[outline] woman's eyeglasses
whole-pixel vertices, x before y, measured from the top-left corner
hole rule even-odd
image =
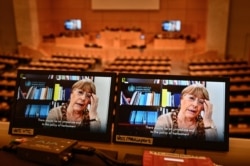
[[[203,105],[205,101],[205,99],[198,98],[193,95],[186,94],[188,95],[184,96],[191,102],[195,102],[195,100],[198,104],[199,105],[203,106]]]
[[[90,99],[92,95],[92,93],[86,92],[80,89],[76,89],[75,92],[76,92],[78,96],[82,97],[83,96],[86,98]]]

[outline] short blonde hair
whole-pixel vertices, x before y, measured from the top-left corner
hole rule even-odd
[[[85,91],[86,90],[90,90],[92,94],[93,93],[96,94],[96,87],[94,83],[91,79],[83,79],[78,81],[72,85],[72,90],[77,89],[81,89]]]
[[[183,89],[181,93],[181,97],[185,94],[190,94],[195,96],[198,97],[208,100],[209,100],[209,94],[207,90],[204,85],[200,84],[193,84],[191,85],[190,85]]]

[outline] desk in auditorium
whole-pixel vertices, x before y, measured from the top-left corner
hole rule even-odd
[[[67,37],[63,36],[61,37],[57,37],[55,38],[55,42],[56,46],[74,46],[83,47],[86,41],[85,37]]]
[[[230,138],[229,141],[230,145],[229,150],[229,152],[202,151],[203,150],[187,150],[187,154],[193,155],[204,156],[210,157],[214,163],[227,166],[235,165],[239,165],[244,166],[250,165],[249,150],[250,152],[250,140],[248,139],[234,138]],[[172,150],[168,148],[151,147],[143,146],[128,145],[109,143],[86,142],[82,143],[87,144],[96,148],[105,150],[116,151],[118,152],[118,159],[122,160],[125,156],[128,153],[136,155],[142,155],[144,150],[151,150],[169,152]],[[8,129],[9,123],[7,122],[0,122],[0,146],[7,145],[10,141],[14,139],[16,137],[6,134],[8,133]],[[0,159],[2,164],[2,159],[10,165],[14,165],[17,164],[20,160],[15,158],[14,159],[12,154],[4,154],[7,152],[1,152],[0,155]],[[88,159],[88,158],[84,157],[82,158],[78,158],[82,163],[86,163]],[[177,148],[176,153],[183,153],[183,149],[178,149]],[[95,161],[99,163],[101,162],[99,161]],[[94,158],[90,158],[93,159],[94,161]]]
[[[154,42],[153,44],[155,49],[185,49],[186,47],[186,41],[182,39],[174,39],[157,38],[153,40],[155,41]]]

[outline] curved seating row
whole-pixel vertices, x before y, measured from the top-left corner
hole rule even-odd
[[[250,137],[250,112],[249,114],[250,106],[250,66],[247,61],[240,59],[208,59],[204,60],[201,59],[192,61],[188,65],[188,71],[190,75],[195,76],[201,76],[224,77],[230,77],[230,88],[229,92],[230,96],[230,108],[229,112],[230,116],[230,136],[241,137]]]
[[[161,59],[158,57],[157,56],[149,58],[150,57],[132,56],[134,57],[128,56],[120,56],[122,57],[118,57],[113,61],[106,66],[104,67],[104,71],[122,72],[129,73],[134,73],[161,74],[169,74],[171,70],[171,61],[170,59],[166,57],[162,57]]]

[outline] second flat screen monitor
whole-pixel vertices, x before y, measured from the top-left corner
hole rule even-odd
[[[228,93],[229,81],[227,78],[198,77],[188,76],[154,75],[148,75],[128,74],[124,73],[119,75],[118,80],[118,95],[116,111],[114,137],[114,141],[118,143],[124,143],[176,148],[205,149],[224,151],[228,151],[228,105],[229,97]]]

